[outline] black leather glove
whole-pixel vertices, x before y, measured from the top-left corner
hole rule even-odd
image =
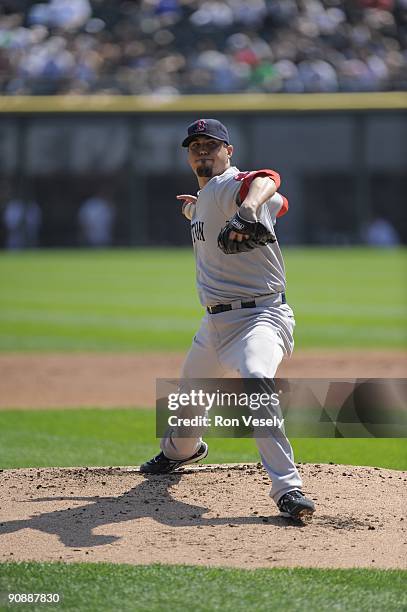
[[[275,237],[261,222],[257,221],[251,222],[243,219],[237,211],[232,218],[219,233],[218,240],[218,247],[226,254],[234,254],[251,251],[253,249],[276,241]],[[231,232],[238,234],[250,236],[240,241],[230,239]]]

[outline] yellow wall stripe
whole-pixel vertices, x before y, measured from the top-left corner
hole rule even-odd
[[[0,96],[0,113],[75,113],[79,112],[100,113],[109,113],[132,112],[136,113],[185,112],[197,113],[210,112],[265,112],[269,111],[276,112],[346,111],[361,110],[407,110],[407,92],[375,92],[373,93],[301,94],[233,94],[209,95],[191,95],[165,98],[152,96],[123,96],[105,95],[83,96]]]

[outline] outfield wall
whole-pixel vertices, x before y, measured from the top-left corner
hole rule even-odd
[[[281,191],[290,199],[291,211],[280,223],[280,240],[285,243],[342,244],[362,242],[364,226],[375,214],[389,219],[407,242],[407,220],[403,196],[406,191],[407,130],[405,118],[407,93],[347,94],[189,96],[168,100],[128,96],[62,97],[0,97],[0,196],[2,206],[13,195],[37,200],[44,214],[39,244],[46,246],[78,245],[77,215],[80,204],[86,198],[101,191],[115,204],[116,212],[115,244],[187,244],[189,240],[184,221],[179,214],[175,194],[196,191],[195,181],[186,164],[185,151],[179,146],[189,122],[202,116],[216,116],[228,125],[235,149],[234,162],[242,169],[270,166],[281,173],[283,181]],[[0,241],[4,242],[5,229],[0,230]]]

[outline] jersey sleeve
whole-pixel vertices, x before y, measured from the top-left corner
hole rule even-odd
[[[238,193],[237,202],[239,206],[242,203],[246,197],[252,182],[257,176],[268,176],[273,179],[276,185],[277,189],[280,187],[281,183],[280,175],[275,171],[267,169],[262,169],[262,170],[247,172],[241,172],[234,177],[236,180],[241,182],[240,188]],[[288,210],[288,199],[277,191],[269,200],[265,202],[265,206],[268,208],[273,224],[276,222],[276,218],[283,216]]]
[[[275,182],[277,190],[281,183],[279,174],[273,170],[263,169],[263,170],[243,172],[239,172],[232,177],[222,181],[222,176],[216,183],[215,200],[218,207],[225,216],[226,219],[230,219],[244,200],[247,195],[252,181],[258,176],[270,176]],[[286,198],[277,192],[260,208],[264,209],[268,207],[267,218],[272,219],[273,225],[278,217],[284,215],[288,209],[288,202]]]
[[[243,202],[247,195],[251,184],[254,179],[259,176],[267,176],[274,180],[277,189],[279,189],[281,182],[280,175],[273,170],[269,169],[263,169],[255,171],[241,172],[235,175],[234,179],[241,182],[239,193],[239,198],[240,202],[238,202],[239,205]]]
[[[265,204],[269,210],[274,223],[278,217],[280,217],[286,214],[288,210],[288,202],[287,198],[280,193],[276,192]]]

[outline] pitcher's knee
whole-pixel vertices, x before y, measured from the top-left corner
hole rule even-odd
[[[270,378],[270,364],[264,363],[257,361],[257,363],[253,363],[247,362],[241,365],[240,369],[240,373],[243,378]]]

